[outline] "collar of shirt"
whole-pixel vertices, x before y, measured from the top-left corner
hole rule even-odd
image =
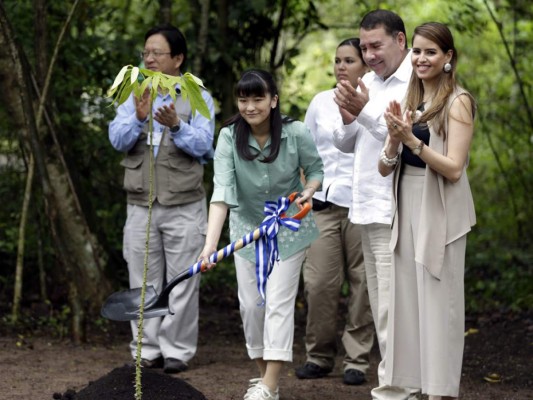
[[[406,82],[408,83],[411,77],[412,70],[411,59],[411,50],[409,50],[407,54],[404,58],[402,62],[395,72],[384,81],[373,71],[367,73],[363,78],[363,80],[366,86],[369,86],[369,82],[376,80],[384,84],[393,80],[396,80],[400,82]]]
[[[264,149],[261,149],[258,143],[252,134],[250,134],[248,138],[248,145],[261,152],[267,149],[271,144],[271,136],[268,138],[263,148]],[[281,141],[285,138],[287,138],[287,134],[285,130],[282,130],[281,135]]]

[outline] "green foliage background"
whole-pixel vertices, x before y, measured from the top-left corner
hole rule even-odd
[[[477,99],[478,105],[475,139],[472,148],[469,172],[479,222],[469,236],[466,278],[467,306],[469,311],[530,309],[533,303],[532,256],[531,250],[533,209],[531,197],[533,183],[531,158],[533,142],[532,103],[533,11],[529,1],[445,1],[316,1],[290,0],[277,48],[273,51],[282,1],[237,0],[230,2],[225,35],[221,35],[219,1],[212,1],[206,50],[201,56],[201,78],[212,93],[218,106],[217,126],[231,115],[232,93],[228,83],[245,69],[256,65],[276,72],[281,90],[281,105],[284,112],[301,119],[315,93],[333,86],[333,58],[337,43],[348,37],[357,36],[359,19],[369,10],[380,7],[397,11],[405,20],[409,41],[415,25],[432,19],[449,24],[454,34],[459,52],[458,75],[462,83]],[[121,255],[122,231],[125,218],[125,197],[122,190],[121,155],[112,149],[107,138],[107,126],[115,114],[104,95],[123,65],[138,65],[145,31],[160,20],[160,2],[152,0],[87,0],[81,2],[62,48],[54,74],[49,105],[59,130],[59,138],[92,230],[109,254],[108,272],[118,288],[125,287],[127,272]],[[18,229],[26,169],[17,136],[10,128],[4,105],[0,102],[0,194],[5,201],[0,211],[0,298],[6,304],[11,301]],[[55,259],[48,235],[39,188],[35,187],[26,247],[25,302],[30,303],[39,299],[37,267],[41,259],[45,272],[55,267]],[[4,0],[4,5],[31,64],[34,57],[33,0]],[[188,40],[190,69],[197,48],[200,11],[199,1],[174,1],[172,22],[183,30]],[[231,263],[226,262],[203,277],[202,296],[214,301],[235,289],[235,281]],[[48,4],[49,53],[69,10],[70,2],[50,0]],[[56,305],[66,303],[66,293],[48,281],[50,301]],[[205,184],[210,194],[212,166],[207,167]],[[510,47],[507,53],[498,28]],[[489,9],[494,13],[497,23],[492,18]]]
[[[405,23],[409,42],[416,25],[428,21],[445,22],[452,29],[459,55],[458,76],[461,84],[476,97],[478,108],[475,134],[468,171],[476,205],[477,223],[468,239],[466,278],[467,308],[471,311],[531,309],[533,304],[532,249],[533,230],[530,223],[533,213],[533,205],[530,194],[533,189],[532,165],[531,160],[533,140],[532,106],[533,58],[533,25],[530,18],[533,10],[526,2],[458,2],[404,2],[394,2],[394,7],[383,1],[380,5],[393,11],[400,10]],[[339,42],[348,37],[357,36],[357,31],[342,28],[309,35],[302,46],[305,50],[293,60],[284,77],[284,97],[290,101],[290,112],[302,119],[308,102],[316,92],[330,88],[335,84],[332,57]],[[324,6],[330,19],[322,20],[327,26],[339,21],[335,6]],[[497,26],[487,10],[487,4],[494,13],[510,48],[511,55],[507,53]],[[514,62],[526,98],[520,96],[518,79],[511,67]]]

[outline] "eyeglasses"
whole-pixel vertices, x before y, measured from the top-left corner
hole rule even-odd
[[[141,59],[145,59],[147,58],[151,55],[153,55],[154,58],[159,58],[163,56],[164,55],[171,54],[171,52],[150,51],[144,51],[139,54]]]

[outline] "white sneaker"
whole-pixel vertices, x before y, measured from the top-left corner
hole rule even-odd
[[[246,396],[248,396],[248,392],[249,393],[255,390],[256,385],[262,382],[262,378],[258,377],[260,378],[253,378],[249,380],[249,386],[244,398],[246,399]]]
[[[279,394],[278,390],[272,391],[264,384],[260,380],[252,386],[252,381],[255,381],[256,378],[249,381],[251,385],[244,397],[244,400],[279,400]]]
[[[249,386],[250,388],[256,386],[257,384],[262,382],[262,378],[258,377],[260,378],[253,378],[249,380]]]

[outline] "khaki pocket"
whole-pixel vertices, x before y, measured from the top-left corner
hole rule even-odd
[[[171,193],[190,192],[188,191],[196,190],[203,185],[203,168],[196,160],[191,157],[187,158],[182,157],[178,158],[169,158],[168,163],[160,165],[168,170],[168,188]]]
[[[143,161],[143,154],[139,154],[135,155],[127,156],[123,161],[122,159],[121,165],[125,167],[125,172],[123,186],[126,191],[136,193],[143,193],[143,171],[142,167]]]

